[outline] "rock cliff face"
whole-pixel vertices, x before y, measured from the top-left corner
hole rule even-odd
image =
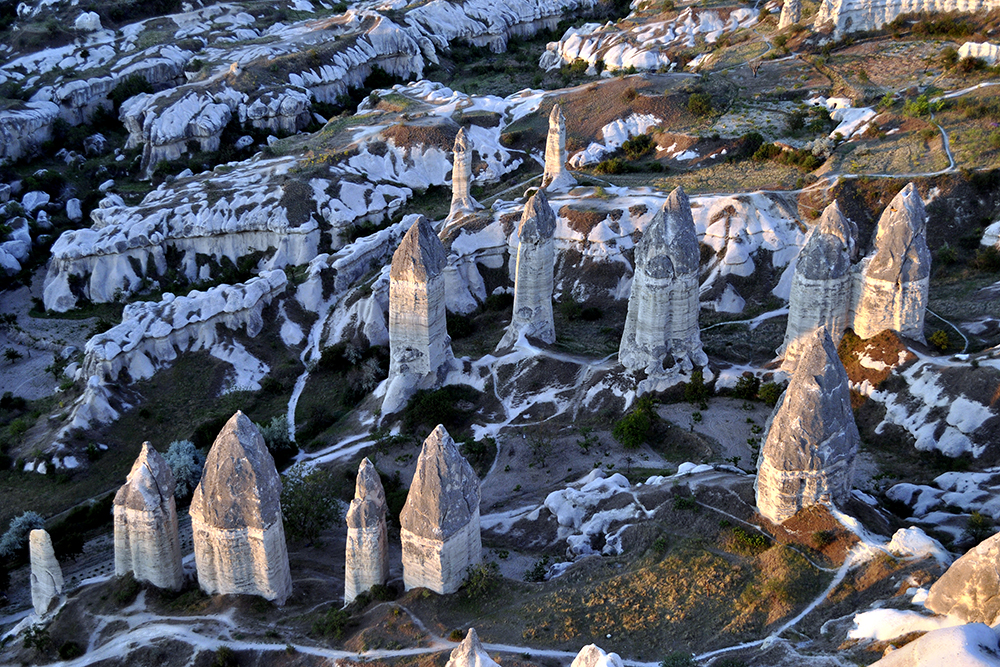
[[[863,259],[854,277],[853,302],[853,329],[863,339],[868,339],[885,330],[891,330],[924,343],[924,323],[928,294],[931,257],[926,242],[926,215],[923,203],[914,185],[910,183],[899,192],[882,214],[878,223],[873,253]]]
[[[556,338],[554,328],[552,304],[554,259],[553,235],[556,225],[555,217],[543,190],[539,189],[526,203],[519,226],[519,240],[516,261],[513,313],[511,322],[497,348],[505,348],[515,344],[522,334],[549,344],[554,343]]]
[[[281,483],[272,458],[257,427],[241,412],[237,412],[224,426],[208,454],[202,478],[193,495],[190,508],[196,565],[200,587],[209,594],[239,594],[258,595],[282,605],[290,594],[292,587],[280,506]]]
[[[145,442],[123,486],[117,492],[113,503],[114,531],[115,575],[121,576],[133,571],[136,581],[146,581],[160,588],[179,590],[183,583],[179,535],[174,495],[175,481],[169,466],[149,442]]]
[[[956,561],[931,587],[925,605],[936,613],[958,617],[967,623],[984,623],[992,626],[1000,614],[1000,573],[997,569],[997,564],[1000,559],[1000,534],[995,534],[985,540]]]
[[[30,148],[46,141],[50,138],[51,126],[59,114],[59,107],[51,102],[40,101],[19,104],[0,111],[0,161],[13,161],[25,154]]]
[[[458,590],[465,578],[467,567],[481,563],[480,512],[479,505],[481,497],[480,482],[470,464],[461,455],[453,440],[443,426],[438,425],[424,442],[404,507],[400,515],[404,583],[407,590],[421,586],[441,594],[449,594]]]
[[[968,2],[960,2],[953,0],[823,0],[819,7],[814,23],[817,28],[832,26],[836,35],[856,31],[875,30],[892,21],[901,14],[927,12],[931,13],[956,11],[963,12],[986,12],[1000,7],[1000,3],[995,0],[972,0]]]
[[[387,507],[383,488],[377,471],[368,458],[364,458],[360,465],[356,481],[356,491],[346,516],[348,531],[346,547],[345,587],[344,604],[352,602],[357,595],[368,590],[374,585],[387,583],[389,577],[388,554],[388,543],[386,517]]]
[[[50,610],[52,603],[63,591],[64,581],[60,566],[54,554],[51,538],[45,530],[37,529],[31,531],[29,537],[30,581],[32,602],[35,613],[40,616],[44,615]]]
[[[764,444],[761,450],[755,487],[759,514],[776,523],[781,523],[802,509],[817,504],[840,503],[849,497],[860,438],[851,407],[848,377],[828,332],[824,329],[816,329],[803,346],[796,370],[768,421]]]
[[[849,322],[852,283],[851,270],[851,253],[855,243],[856,229],[840,210],[835,200],[824,211],[819,222],[810,233],[796,262],[790,292],[788,320],[784,340],[777,353],[784,356],[782,369],[792,375],[801,352],[801,344],[815,328],[826,327],[834,343],[838,344]]]
[[[474,628],[470,628],[462,642],[453,650],[445,667],[498,667],[497,663],[491,658],[482,645]]]
[[[958,55],[960,59],[969,58],[977,58],[981,60],[986,64],[990,66],[995,65],[1000,58],[1000,45],[994,43],[984,42],[979,43],[975,42],[965,42],[958,50]]]
[[[699,247],[689,201],[682,188],[677,188],[671,194],[645,231],[636,247],[635,256],[636,267],[618,359],[627,370],[645,372],[653,382],[675,380],[695,367],[707,365],[707,357],[702,349],[698,325],[699,307]]]
[[[555,104],[550,112],[548,133],[546,142],[544,170],[542,185],[544,189],[554,192],[568,189],[576,184],[575,178],[566,169],[567,158],[566,145],[566,123],[559,104]]]
[[[470,193],[471,179],[471,169],[474,145],[466,135],[464,128],[460,128],[456,137],[453,150],[452,195],[450,211],[446,221],[451,222],[471,213],[482,206],[472,198]]]
[[[781,30],[799,22],[801,19],[801,0],[785,0],[780,14],[778,28]]]
[[[446,262],[445,250],[429,222],[422,215],[409,229],[393,255],[390,273],[389,325],[390,363],[388,383],[382,409],[383,414],[391,414],[404,407],[409,397],[418,388],[437,386],[452,359],[451,348],[446,326],[445,286],[443,272]]]

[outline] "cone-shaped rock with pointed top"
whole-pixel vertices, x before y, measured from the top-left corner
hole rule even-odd
[[[1000,557],[1000,534],[994,534],[954,562],[948,569],[930,588],[925,605],[929,609],[939,614],[954,616],[966,623],[982,622],[992,626],[1000,616],[1000,572],[997,567]]]
[[[801,20],[801,0],[784,0],[779,19],[778,28],[780,30],[797,23]]]
[[[133,571],[136,581],[145,581],[164,589],[179,590],[183,583],[178,525],[174,495],[175,481],[168,464],[149,442],[145,442],[123,486],[118,490],[113,503],[114,525],[115,571],[119,577]]]
[[[624,663],[617,653],[608,653],[593,643],[582,648],[572,662],[571,667],[623,667]]]
[[[282,605],[291,592],[291,581],[280,505],[281,481],[259,429],[239,410],[225,425],[214,442],[206,460],[203,476],[194,492],[190,506],[196,566],[200,587],[209,594],[243,594],[258,595]]]
[[[519,242],[516,263],[514,300],[511,322],[497,349],[512,346],[522,334],[550,344],[555,341],[552,301],[554,278],[554,247],[553,236],[556,224],[554,215],[543,190],[538,190],[528,201],[523,212],[519,228]]]
[[[899,192],[880,217],[876,233],[873,252],[862,261],[854,279],[854,298],[853,329],[861,339],[868,339],[885,330],[893,330],[912,339],[924,341],[924,322],[928,296],[931,259],[926,240],[926,215],[923,202],[912,182]]]
[[[446,252],[440,240],[425,217],[420,216],[409,229],[393,255],[390,272],[389,320],[390,360],[388,386],[382,405],[382,414],[390,414],[402,409],[413,392],[420,388],[432,388],[440,384],[452,358],[446,322],[446,303],[444,269],[447,262]]]
[[[387,509],[384,490],[375,467],[366,456],[361,463],[356,480],[356,491],[346,516],[348,531],[346,547],[345,590],[345,604],[349,604],[361,593],[369,590],[373,586],[387,583],[389,574],[386,515]]]
[[[498,667],[497,663],[489,656],[479,639],[475,629],[470,628],[462,642],[453,650],[445,667]]]
[[[567,159],[566,150],[566,126],[564,117],[559,104],[555,104],[551,110],[545,152],[545,160],[542,187],[551,192],[567,190],[573,187],[576,183],[575,179],[565,167]]]
[[[777,352],[784,357],[782,369],[790,374],[794,372],[803,342],[814,329],[821,327],[827,328],[835,344],[838,344],[849,323],[851,285],[851,253],[854,246],[855,228],[840,210],[835,200],[824,211],[819,222],[810,233],[796,261],[790,292],[789,313],[783,345]]]
[[[466,134],[464,128],[460,128],[457,134],[453,149],[452,194],[450,210],[447,221],[454,221],[483,207],[470,195],[472,161],[474,145],[472,141]]]
[[[698,323],[700,303],[698,274],[700,253],[689,201],[681,187],[671,193],[642,235],[635,249],[635,269],[624,330],[620,346],[619,359],[623,366],[632,371],[644,371],[649,377],[660,377],[707,364],[707,358],[702,348]]]
[[[860,439],[850,402],[849,380],[826,328],[812,331],[804,343],[797,367],[786,390],[779,399],[765,428],[765,440],[759,458],[755,486],[758,510],[761,515],[776,523],[783,522],[803,508],[818,504],[833,504],[847,500],[851,492],[855,461]]]
[[[37,615],[42,616],[50,610],[52,603],[63,591],[64,581],[60,566],[55,556],[50,536],[44,529],[35,529],[29,533],[30,583],[32,602],[34,610]]]
[[[481,563],[480,510],[480,482],[468,461],[461,455],[453,440],[443,426],[438,425],[424,442],[404,507],[400,515],[404,586],[408,590],[422,586],[440,594],[454,593],[462,585],[468,567]]]

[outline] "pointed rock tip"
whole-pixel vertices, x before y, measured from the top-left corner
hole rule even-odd
[[[824,326],[815,329],[805,335],[806,339],[804,343],[799,361],[790,381],[789,386],[821,376],[826,376],[828,371],[838,368],[843,369],[836,347],[833,342],[828,329]]]
[[[393,255],[390,271],[390,278],[398,280],[427,281],[441,274],[447,262],[446,252],[440,240],[426,217],[421,215],[413,223]]]
[[[562,122],[563,116],[560,102],[553,105],[550,114],[550,123],[554,123],[553,124]]]
[[[556,220],[543,189],[538,188],[528,200],[523,211],[519,231],[519,238],[531,240],[547,239],[553,236],[556,225]]]
[[[467,151],[472,145],[471,139],[467,135],[464,127],[460,127],[456,136],[454,144],[453,152],[458,153]]]
[[[159,507],[167,500],[173,496],[176,484],[172,471],[160,453],[154,447],[146,440],[126,479],[126,483],[117,492],[114,501],[114,505],[124,505],[130,509],[145,510],[152,510]]]
[[[355,498],[360,499],[370,499],[384,505],[385,501],[384,490],[377,470],[366,456],[360,464],[356,480],[356,485]]]

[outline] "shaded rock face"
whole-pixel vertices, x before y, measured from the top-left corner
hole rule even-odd
[[[780,14],[778,26],[779,30],[783,29],[797,23],[801,20],[801,0],[785,0]]]
[[[835,200],[824,211],[819,223],[813,228],[796,262],[790,293],[788,321],[783,344],[777,353],[784,356],[782,369],[790,374],[794,372],[804,342],[812,331],[826,326],[834,343],[838,344],[849,323],[852,281],[851,274],[851,253],[855,243],[856,229],[840,210]]]
[[[409,229],[393,255],[390,272],[389,303],[389,329],[390,363],[388,385],[382,408],[383,414],[390,414],[402,408],[413,392],[420,388],[430,388],[438,385],[452,357],[446,322],[446,304],[444,270],[446,263],[446,254],[443,246],[426,218],[420,216]]]
[[[571,667],[623,667],[623,662],[617,653],[608,653],[593,643],[582,648],[571,664]]]
[[[208,594],[245,594],[258,595],[282,605],[291,592],[291,581],[280,507],[281,482],[271,456],[257,427],[241,412],[237,412],[224,426],[209,452],[202,478],[193,495],[190,508],[196,565],[200,585]]]
[[[405,505],[400,515],[404,583],[407,590],[422,586],[443,595],[458,591],[465,578],[467,567],[481,563],[480,512],[479,506],[481,495],[479,480],[469,463],[461,455],[453,440],[443,426],[438,425],[423,443]]]
[[[0,160],[14,161],[36,146],[50,139],[52,125],[59,114],[59,107],[51,101],[21,103],[16,109],[6,109],[0,112],[0,147]]]
[[[698,325],[699,307],[699,285],[698,274],[700,253],[689,201],[682,188],[677,188],[670,195],[664,205],[644,232],[636,247],[634,277],[618,359],[627,370],[644,372],[651,378],[676,377],[708,362],[702,347]]]
[[[349,604],[359,594],[368,590],[374,585],[387,583],[389,574],[386,515],[387,507],[383,488],[377,471],[368,458],[364,458],[360,465],[356,481],[356,491],[346,516],[348,531],[346,547],[345,588],[345,604]]]
[[[62,593],[64,584],[62,572],[53,550],[51,538],[45,530],[37,529],[31,531],[29,536],[30,582],[32,602],[36,614],[40,616],[48,612],[54,600]]]
[[[523,212],[519,228],[519,242],[516,261],[513,313],[511,322],[497,349],[508,347],[516,343],[521,334],[550,344],[555,342],[552,300],[554,277],[554,249],[553,236],[556,224],[554,215],[543,190],[538,190],[528,201]]]
[[[568,189],[576,184],[575,178],[566,170],[565,165],[567,161],[566,144],[566,123],[559,104],[554,105],[550,114],[548,131],[545,152],[544,172],[542,186],[546,190],[555,192]]]
[[[958,559],[931,587],[925,605],[936,613],[957,616],[967,623],[979,622],[993,625],[1000,613],[1000,573],[997,569],[997,564],[1000,560],[1000,534],[995,534]]]
[[[931,258],[926,241],[926,215],[923,203],[914,185],[910,183],[899,192],[882,214],[877,227],[873,253],[863,259],[855,277],[853,327],[860,338],[868,339],[887,329],[893,330],[903,335],[923,342],[924,319],[928,297]]]
[[[471,140],[466,136],[465,129],[461,128],[456,137],[453,151],[452,196],[450,211],[447,220],[451,222],[469,214],[482,207],[472,197],[470,193],[471,179],[471,169],[474,145]]]
[[[172,472],[163,457],[146,441],[126,480],[115,496],[113,507],[114,523],[115,574],[121,576],[133,571],[136,581],[146,581],[160,588],[179,590],[183,582],[178,526],[174,495],[175,483]]]
[[[776,523],[783,522],[801,509],[818,504],[829,504],[845,501],[850,495],[855,461],[860,439],[850,404],[848,377],[828,332],[823,328],[812,333],[804,344],[797,368],[768,421],[765,439],[758,462],[758,471],[755,486],[758,510],[762,516]]]
[[[470,628],[462,642],[452,652],[446,667],[497,667],[497,663],[491,658],[482,645],[474,628]]]

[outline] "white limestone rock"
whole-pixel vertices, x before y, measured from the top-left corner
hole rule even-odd
[[[254,127],[276,133],[294,134],[308,126],[312,119],[312,105],[309,93],[302,89],[290,87],[277,91],[269,91],[264,93],[250,104],[239,106],[240,121],[244,123],[248,121]]]
[[[174,493],[175,481],[170,468],[164,458],[146,441],[123,486],[117,492],[113,503],[114,532],[115,574],[119,577],[133,571],[136,581],[145,581],[164,589],[179,590],[183,583],[179,535]]]
[[[991,246],[1000,249],[1000,221],[998,221],[988,225],[984,231],[980,244],[986,246]]]
[[[849,32],[875,30],[892,21],[901,14],[917,13],[976,12],[988,12],[1000,7],[1000,0],[975,0],[971,3],[957,0],[823,0],[820,5],[813,25],[818,29],[832,26],[835,37]]]
[[[467,568],[481,563],[480,508],[481,491],[479,480],[468,461],[460,454],[453,440],[443,426],[438,425],[424,442],[404,507],[400,515],[404,583],[406,590],[423,587],[441,594],[450,594],[458,590],[464,581]]]
[[[29,533],[30,582],[32,602],[36,615],[43,616],[51,609],[53,601],[57,599],[62,593],[64,584],[61,568],[55,556],[50,536],[45,530],[35,529]]]
[[[0,111],[0,162],[16,160],[37,145],[49,140],[51,136],[51,126],[59,114],[59,108],[56,104],[46,101],[31,101]]]
[[[801,19],[801,0],[784,0],[779,19],[778,28],[781,30],[799,22]]]
[[[68,200],[67,199],[65,208],[66,214],[69,219],[74,222],[79,222],[83,217],[81,202],[78,198],[72,198]]]
[[[1000,44],[984,42],[980,43],[972,42],[965,42],[958,50],[958,55],[960,59],[971,58],[976,58],[982,60],[987,66],[994,66],[1000,59]]]
[[[608,653],[593,643],[582,648],[573,661],[570,667],[624,667],[624,663],[617,653]]]
[[[345,586],[344,603],[349,604],[361,593],[369,590],[372,586],[385,584],[389,579],[388,544],[386,517],[387,507],[383,488],[376,468],[366,457],[361,461],[356,481],[356,491],[346,515],[348,530],[346,546]]]
[[[899,192],[880,217],[874,243],[874,251],[863,259],[854,277],[852,322],[855,333],[862,339],[868,339],[885,330],[893,330],[907,337],[924,342],[924,324],[928,295],[931,258],[926,241],[926,215],[923,203],[914,185],[910,183]]]
[[[224,426],[208,454],[202,478],[193,495],[190,508],[196,565],[200,587],[208,594],[238,594],[259,595],[282,606],[292,589],[280,504],[281,482],[272,458],[257,427],[239,410]]]
[[[445,667],[499,667],[497,663],[490,657],[480,641],[475,628],[469,628],[463,641],[453,650]]]
[[[576,183],[575,179],[566,168],[567,159],[566,142],[566,125],[564,116],[561,110],[561,105],[555,104],[550,112],[548,133],[546,142],[544,170],[542,187],[551,192],[567,190],[573,187]]]
[[[543,190],[539,189],[529,199],[523,211],[518,231],[519,241],[516,259],[513,312],[511,322],[497,348],[501,349],[513,346],[521,335],[537,339],[548,344],[554,343],[556,338],[554,327],[552,303],[554,266],[554,251],[553,236],[556,225],[555,217]]]
[[[74,27],[77,31],[86,32],[95,32],[101,30],[102,28],[100,17],[96,12],[82,12],[76,19],[74,23]]]
[[[470,195],[471,177],[471,169],[474,145],[467,136],[464,128],[460,128],[456,136],[453,152],[452,191],[451,207],[446,221],[450,222],[455,221],[483,207]]]
[[[847,375],[828,332],[824,329],[816,329],[803,346],[799,362],[786,390],[779,399],[765,429],[765,440],[760,453],[755,484],[758,512],[773,523],[781,523],[806,507],[818,504],[836,504],[846,501],[850,496],[855,464],[860,438],[850,403],[850,388]]]
[[[994,534],[969,551],[951,565],[948,569],[930,588],[926,602],[927,608],[939,614],[954,616],[967,623],[983,623],[993,626],[1000,615],[1000,573],[997,569],[997,564],[1000,559],[1000,534]]]
[[[888,652],[883,658],[874,663],[869,667],[1000,667],[998,636],[995,630],[982,623],[969,624],[932,630],[899,648]]]

